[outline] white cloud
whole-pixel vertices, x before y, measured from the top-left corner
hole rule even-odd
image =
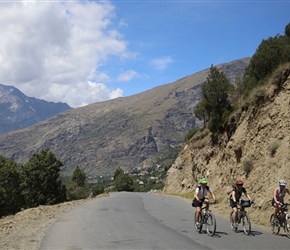
[[[127,42],[114,26],[115,10],[113,5],[107,2],[83,1],[35,1],[21,1],[1,4],[0,13],[0,83],[17,87],[27,95],[55,102],[61,101],[66,102],[73,107],[117,97],[122,96],[123,92],[121,89],[110,89],[104,84],[112,78],[106,73],[99,70],[112,56],[123,58],[129,58],[134,55],[127,50]]]
[[[95,102],[95,100],[102,101],[115,98],[120,97],[123,95],[123,91],[120,89],[113,89],[115,90],[108,89],[106,85],[102,83],[98,83],[89,81],[86,84],[82,83],[76,84],[74,89],[69,89],[62,91],[65,93],[66,91],[69,102],[74,103],[78,103],[79,105],[77,106],[84,106]],[[57,95],[58,90],[58,86],[56,86],[56,88],[51,87],[51,92]]]
[[[151,65],[152,65],[154,69],[159,70],[163,70],[167,68],[169,64],[173,63],[175,61],[169,56],[165,56],[167,57],[158,58],[151,60]]]
[[[139,75],[136,71],[132,70],[128,70],[126,71],[121,73],[118,78],[117,81],[129,81],[136,77],[140,76]]]

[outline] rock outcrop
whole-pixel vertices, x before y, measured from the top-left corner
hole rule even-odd
[[[266,88],[258,91],[252,99],[252,103],[243,105],[240,111],[234,115],[229,123],[225,127],[225,132],[219,135],[216,139],[207,131],[198,134],[190,141],[186,144],[168,173],[165,187],[163,192],[169,194],[186,195],[193,194],[199,179],[204,176],[209,179],[209,184],[213,189],[219,199],[220,212],[226,215],[229,214],[230,210],[228,199],[232,184],[237,179],[243,179],[248,192],[255,201],[255,205],[251,209],[252,219],[257,223],[268,225],[269,217],[273,210],[270,203],[274,189],[277,186],[280,179],[284,179],[290,183],[290,96],[290,67],[273,76]],[[290,196],[285,198],[290,201]]]

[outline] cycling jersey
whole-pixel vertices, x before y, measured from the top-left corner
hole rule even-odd
[[[283,199],[285,195],[288,191],[287,187],[286,189],[285,187],[282,191],[280,188],[280,187],[277,188],[276,197],[277,201],[282,202],[283,204]]]
[[[243,192],[244,193],[246,194],[247,192],[245,188],[243,186],[242,189],[240,189],[235,186],[234,186],[232,190],[233,191],[235,191],[235,197],[237,202],[241,197]],[[233,200],[232,193],[230,195],[230,200]]]
[[[200,185],[197,187],[195,192],[198,193],[197,195],[200,200],[204,199],[209,191],[210,194],[211,192],[212,194],[212,191],[209,186],[207,186],[203,189],[201,185]]]

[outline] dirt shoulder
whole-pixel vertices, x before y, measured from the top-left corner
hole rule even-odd
[[[41,206],[34,208],[24,210],[12,216],[8,216],[0,219],[0,245],[2,250],[14,250],[18,249],[25,250],[38,250],[42,239],[50,226],[54,222],[63,214],[73,208],[89,200],[90,199],[84,199],[86,200],[81,200],[63,203],[50,206]],[[102,197],[107,195],[102,195],[95,197],[97,198]]]

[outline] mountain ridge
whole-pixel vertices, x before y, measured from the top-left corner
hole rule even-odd
[[[0,134],[2,134],[13,131],[25,128],[52,117],[61,112],[71,109],[68,104],[59,102],[57,103],[49,102],[32,97],[27,96],[15,87],[6,85],[0,84]]]
[[[200,126],[201,122],[195,118],[193,112],[195,107],[202,98],[201,85],[206,79],[209,69],[201,71],[171,83],[165,84],[132,96],[119,98],[103,102],[91,104],[83,107],[63,112],[51,118],[19,131],[15,131],[0,136],[0,151],[5,156],[21,163],[25,162],[32,154],[44,148],[48,148],[64,162],[63,173],[71,173],[77,165],[88,174],[111,173],[118,167],[129,170],[138,166],[145,166],[150,159],[154,160],[155,156],[165,150],[176,150],[184,141],[184,137],[192,128]],[[216,66],[223,71],[227,77],[234,79],[243,72],[250,59],[245,58]]]

